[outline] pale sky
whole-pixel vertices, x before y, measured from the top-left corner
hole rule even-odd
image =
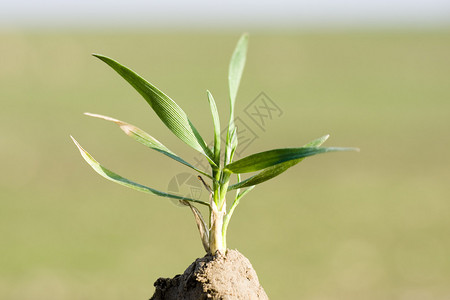
[[[166,1],[134,0],[27,0],[0,0],[0,28],[17,27],[37,28],[42,27],[58,28],[75,27],[136,27],[188,29],[193,28],[213,29],[218,28],[284,28],[354,26],[405,26],[409,27],[450,26],[450,0],[284,0],[261,0],[257,1],[243,0],[229,0],[225,1],[211,0],[170,0]]]

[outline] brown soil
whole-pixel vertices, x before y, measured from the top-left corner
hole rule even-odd
[[[227,250],[225,255],[216,254],[215,256],[209,255],[198,259],[188,267],[182,275],[177,275],[173,278],[159,278],[154,284],[156,289],[154,294],[150,300],[170,300],[174,299],[185,300],[219,299],[223,300],[240,299],[268,299],[267,295],[260,284],[256,273],[248,259],[236,250]]]

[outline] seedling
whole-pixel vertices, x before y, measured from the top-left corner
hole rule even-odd
[[[320,147],[327,140],[328,135],[319,138],[308,143],[302,147],[277,149],[261,152],[233,161],[236,148],[238,144],[238,130],[234,123],[235,102],[240,81],[244,68],[248,43],[248,37],[245,33],[239,40],[231,58],[228,77],[229,83],[229,92],[230,114],[226,132],[225,145],[222,150],[220,135],[221,131],[218,111],[212,94],[207,90],[207,98],[211,109],[214,131],[214,143],[210,149],[196,128],[183,110],[169,97],[152,84],[141,77],[130,69],[112,59],[102,55],[93,54],[98,58],[110,66],[135,89],[140,93],[164,124],[182,141],[203,155],[209,163],[211,170],[200,170],[173,152],[146,132],[128,123],[106,116],[88,113],[86,115],[114,122],[129,136],[144,145],[190,168],[199,174],[199,177],[209,194],[209,200],[205,201],[167,193],[145,186],[127,179],[107,169],[100,164],[72,137],[82,156],[91,167],[99,174],[109,180],[133,189],[163,197],[175,199],[190,208],[195,218],[204,249],[208,253],[214,254],[218,252],[224,254],[227,248],[226,239],[228,226],[234,211],[242,198],[256,186],[281,174],[307,157],[328,152],[358,150],[354,148],[326,147]],[[206,222],[197,205],[203,205],[207,207],[209,212],[209,217]],[[227,212],[227,194],[230,190],[235,192],[232,196],[231,206]],[[242,174],[257,172],[245,180],[240,179]],[[235,175],[236,183],[230,185],[230,181]],[[203,178],[209,180],[209,185]],[[224,150],[223,160],[221,154]]]

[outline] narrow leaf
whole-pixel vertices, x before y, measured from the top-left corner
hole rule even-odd
[[[185,165],[194,170],[210,178],[212,177],[205,172],[200,170],[187,162],[170,150],[160,142],[144,131],[133,125],[120,120],[109,117],[104,115],[88,113],[83,113],[89,116],[94,117],[113,122],[119,126],[126,134],[134,139],[140,143],[165,155],[175,160],[180,163]]]
[[[289,161],[264,169],[259,173],[245,180],[230,186],[229,186],[228,190],[230,190],[242,188],[256,185],[271,179],[279,175],[284,172],[291,167],[295,165],[305,158],[300,158],[293,160]]]
[[[98,174],[107,179],[114,182],[127,187],[143,192],[156,195],[158,196],[199,203],[204,205],[209,206],[209,204],[203,201],[194,199],[187,198],[176,195],[170,194],[156,190],[146,186],[136,183],[121,176],[105,168],[96,161],[88,152],[84,150],[76,140],[71,136],[72,139],[78,148],[82,156],[85,160]]]
[[[112,59],[108,57],[97,54],[92,54],[107,64],[112,68],[139,92],[166,126],[179,138],[184,142],[196,150],[204,154],[209,159],[213,159],[212,154],[198,132],[185,113],[174,101],[156,87],[144,79],[135,72]]]
[[[284,162],[328,152],[343,151],[354,151],[358,149],[353,148],[323,147],[303,147],[299,148],[288,148],[271,150],[254,154],[241,159],[225,166],[226,169],[234,173],[245,173],[252,172],[267,168]]]
[[[236,138],[236,145],[237,143],[237,136],[233,137],[232,133],[235,129],[234,118],[235,103],[238,89],[239,87],[245,64],[248,45],[248,34],[243,34],[239,40],[232,55],[230,62],[228,78],[229,80],[230,108],[230,117],[227,131],[224,163],[227,164],[231,162],[232,158],[233,147],[231,144],[233,138]]]
[[[221,140],[220,135],[221,132],[220,127],[220,123],[219,116],[216,104],[212,95],[208,90],[207,94],[213,119],[214,131],[214,160],[217,165],[221,164],[220,163],[220,144]]]
[[[248,35],[244,33],[239,40],[233,53],[230,61],[229,70],[229,91],[230,95],[231,111],[234,111],[234,106],[236,97],[240,82],[243,72],[245,64],[248,45]]]
[[[232,161],[234,154],[238,144],[237,127],[235,127],[233,126],[231,132],[230,130],[227,136],[227,145],[226,150],[227,158],[226,162],[227,164]]]
[[[240,188],[253,186],[261,183],[271,179],[277,176],[286,171],[286,170],[304,160],[306,158],[300,158],[289,161],[264,169],[259,173],[243,181],[241,181],[231,186],[229,186],[228,190],[238,189]],[[328,139],[329,135],[325,135],[308,143],[303,147],[316,147],[320,146]]]

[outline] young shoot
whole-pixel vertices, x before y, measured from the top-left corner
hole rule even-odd
[[[327,135],[312,141],[299,148],[282,148],[256,153],[240,159],[233,161],[235,151],[238,145],[238,131],[234,124],[234,111],[237,92],[244,69],[248,45],[248,35],[244,34],[239,40],[231,58],[228,76],[230,113],[226,133],[225,144],[222,148],[220,135],[221,131],[219,115],[215,101],[211,93],[207,90],[207,98],[211,110],[214,132],[214,144],[210,150],[205,141],[181,107],[165,94],[152,84],[127,67],[108,57],[97,54],[93,55],[108,65],[124,79],[143,97],[163,123],[182,141],[203,155],[210,165],[210,170],[201,170],[173,152],[149,134],[133,125],[113,118],[97,114],[85,113],[86,115],[115,123],[128,135],[140,143],[174,160],[198,173],[198,177],[209,194],[208,200],[204,201],[185,197],[160,191],[129,180],[107,169],[100,164],[72,138],[86,162],[99,174],[109,180],[136,190],[163,197],[175,199],[190,208],[194,216],[205,252],[213,254],[219,252],[224,254],[227,248],[226,238],[228,226],[233,213],[242,198],[256,186],[279,175],[308,157],[319,154],[329,152],[358,150],[354,148],[320,147],[328,139]],[[197,206],[205,205],[210,213],[206,221]],[[255,173],[250,177],[241,181],[242,173]],[[230,207],[227,211],[227,197],[231,194],[229,202]],[[236,183],[229,185],[232,178],[236,178]]]

